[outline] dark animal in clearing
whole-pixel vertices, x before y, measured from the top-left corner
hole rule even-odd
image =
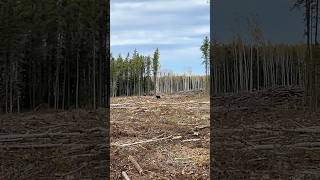
[[[156,98],[159,99],[161,98],[160,95],[156,95]]]

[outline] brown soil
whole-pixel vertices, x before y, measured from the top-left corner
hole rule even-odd
[[[209,97],[199,93],[186,93],[182,94],[162,96],[158,99],[154,97],[122,97],[112,99],[111,112],[111,179],[121,179],[121,172],[125,171],[131,179],[147,180],[154,179],[209,179],[209,145],[210,141],[209,128],[198,129],[209,124]],[[148,140],[155,138],[158,139],[167,137],[167,139],[161,140],[154,142],[149,142],[122,147],[120,145]],[[133,156],[139,164],[143,170],[143,174],[140,175],[133,163],[128,160],[129,155]]]
[[[79,179],[105,180],[108,176],[106,159],[107,155],[107,143],[106,138],[108,133],[105,122],[106,114],[103,110],[94,112],[86,111],[52,112],[34,112],[9,115],[0,115],[0,180],[35,180],[46,179],[50,180]],[[104,118],[99,117],[103,112]]]
[[[287,179],[289,180],[320,179],[320,113],[313,113],[304,106],[303,93],[300,89],[274,89],[253,93],[245,93],[237,96],[217,97],[213,99],[216,106],[212,109],[219,109],[218,106],[228,107],[228,111],[214,113],[215,126],[213,130],[213,134],[214,140],[211,147],[214,152],[215,175],[217,179]]]
[[[303,95],[301,90],[274,89],[252,93],[244,93],[240,95],[218,96],[213,98],[213,117],[215,125],[211,135],[215,138],[211,147],[214,152],[214,175],[219,179],[320,179],[320,113],[311,113],[303,104]],[[199,93],[185,93],[181,94],[163,96],[159,99],[152,97],[128,97],[112,98],[111,113],[111,179],[122,179],[121,174],[124,170],[131,179],[209,179],[209,149],[210,145],[209,110],[209,97]],[[101,179],[107,179],[108,175],[107,166],[107,143],[106,139],[109,132],[105,121],[107,113],[101,109],[93,112],[84,110],[63,112],[44,111],[6,115],[0,115],[0,179]],[[139,174],[133,163],[128,160],[129,155],[133,157],[143,169],[143,173]]]
[[[215,158],[213,170],[217,179],[320,179],[320,113],[313,113],[304,106],[303,91],[296,89],[284,89],[280,88],[251,93],[242,93],[238,95],[217,96],[212,99],[213,120],[215,124],[212,136],[215,137],[211,147]],[[182,94],[173,96],[165,96],[159,100],[152,97],[141,97],[117,98],[113,99],[111,122],[112,126],[111,169],[112,179],[121,179],[121,171],[126,171],[130,178],[135,179],[209,179],[209,110],[208,97],[197,94]],[[166,137],[171,136],[182,136],[182,139],[167,139],[163,141],[152,142],[122,147],[123,144],[132,143],[154,138]],[[134,156],[144,171],[144,174],[140,175],[133,165],[128,159],[129,155]],[[199,139],[199,141],[182,142],[186,139]]]

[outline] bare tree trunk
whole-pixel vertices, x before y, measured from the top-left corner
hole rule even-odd
[[[76,61],[77,71],[76,86],[76,109],[80,108],[79,107],[79,49],[77,49],[77,54]]]
[[[59,107],[59,81],[60,65],[59,61],[57,58],[56,69],[56,74],[55,89],[55,109],[58,109]]]
[[[250,90],[252,93],[253,87],[253,49],[251,45],[250,50]]]
[[[156,97],[157,93],[157,74],[158,73],[154,72],[154,94]]]
[[[316,20],[315,31],[315,35],[314,40],[315,38],[314,42],[315,40],[315,45],[318,45],[318,38],[317,40],[318,34],[318,28],[319,14],[319,0],[316,0]]]
[[[10,62],[10,92],[9,90],[10,94],[10,113],[14,112],[13,111],[13,76],[14,78],[13,73],[13,64],[14,63]]]
[[[66,95],[65,91],[66,87],[66,73],[67,75],[66,66],[66,57],[64,60],[64,70],[63,85],[63,94],[62,105],[62,109],[65,109],[65,99]]]
[[[96,52],[95,47],[95,37],[93,37],[93,108],[96,109],[96,59],[95,55],[96,57],[95,50]]]

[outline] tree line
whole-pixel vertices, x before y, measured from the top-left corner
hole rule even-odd
[[[172,73],[170,72],[159,72],[159,77],[157,83],[158,90],[157,91],[164,94],[170,94],[179,92],[194,91],[205,91],[207,87],[207,80],[208,76],[200,75],[185,74],[180,74],[182,75]]]
[[[292,8],[302,8],[304,12],[305,32],[306,42],[298,44],[274,44],[268,43],[264,40],[262,31],[257,20],[253,17],[248,19],[248,32],[251,38],[248,42],[238,34],[231,43],[225,43],[211,42],[210,45],[212,52],[210,52],[210,69],[212,73],[211,81],[212,93],[217,94],[231,92],[235,93],[243,91],[250,91],[279,86],[285,86],[287,87],[298,86],[305,89],[305,102],[314,110],[318,110],[320,103],[320,53],[318,32],[319,18],[319,0],[297,0]]]
[[[119,96],[139,96],[146,95],[167,94],[184,91],[191,91],[204,90],[206,85],[206,76],[196,76],[189,74],[180,75],[169,72],[161,71],[160,68],[159,57],[160,59],[160,53],[158,49],[155,50],[152,56],[148,55],[144,55],[140,53],[135,49],[131,56],[129,52],[124,58],[120,53],[117,57],[111,56],[111,92],[110,96],[114,97]]]
[[[48,108],[63,109],[88,107],[93,108],[104,107],[109,103],[107,95],[108,85],[109,53],[108,49],[109,45],[109,2],[106,0],[42,0],[33,1],[29,0],[24,1],[16,0],[1,0],[0,6],[0,112],[19,112],[23,110],[31,110],[42,104],[47,104]]]
[[[158,49],[154,50],[153,56],[148,55],[146,56],[141,54],[135,49],[131,57],[129,52],[125,58],[120,54],[116,57],[111,56],[111,97],[120,96],[131,96],[136,95],[140,96],[146,94],[150,95],[155,92],[150,92],[155,89],[155,84],[153,83],[156,78],[160,64],[159,63],[159,58],[160,54]]]
[[[264,44],[260,45],[246,44],[240,37],[229,44],[222,44],[215,42],[213,46],[214,55],[213,66],[213,90],[215,94],[232,93],[247,92],[282,86],[283,87],[302,87],[304,84],[304,69],[305,45],[303,44],[290,45],[286,44]]]

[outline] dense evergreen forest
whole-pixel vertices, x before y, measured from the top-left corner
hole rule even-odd
[[[152,95],[160,93],[168,94],[183,91],[205,90],[205,83],[206,79],[205,76],[196,76],[189,74],[179,75],[169,72],[160,71],[160,65],[159,61],[160,57],[160,53],[158,49],[156,49],[152,56],[148,55],[146,56],[141,54],[135,49],[131,57],[129,53],[124,59],[121,54],[116,57],[111,56],[111,97],[120,96],[131,96]]]
[[[160,50],[156,49],[152,57],[150,56],[146,56],[139,54],[137,50],[135,49],[131,57],[129,53],[124,59],[120,54],[117,58],[111,56],[111,96],[123,96],[142,95],[147,92],[149,95],[155,86],[153,82],[154,77],[158,73],[159,65],[159,51]],[[153,75],[150,73],[155,72]]]
[[[42,104],[46,104],[48,107],[58,109],[81,108],[88,107],[92,108],[103,107],[109,104],[107,95],[108,91],[109,65],[109,0],[63,0],[2,0],[0,3],[0,112],[19,112],[25,110],[31,110]]]

